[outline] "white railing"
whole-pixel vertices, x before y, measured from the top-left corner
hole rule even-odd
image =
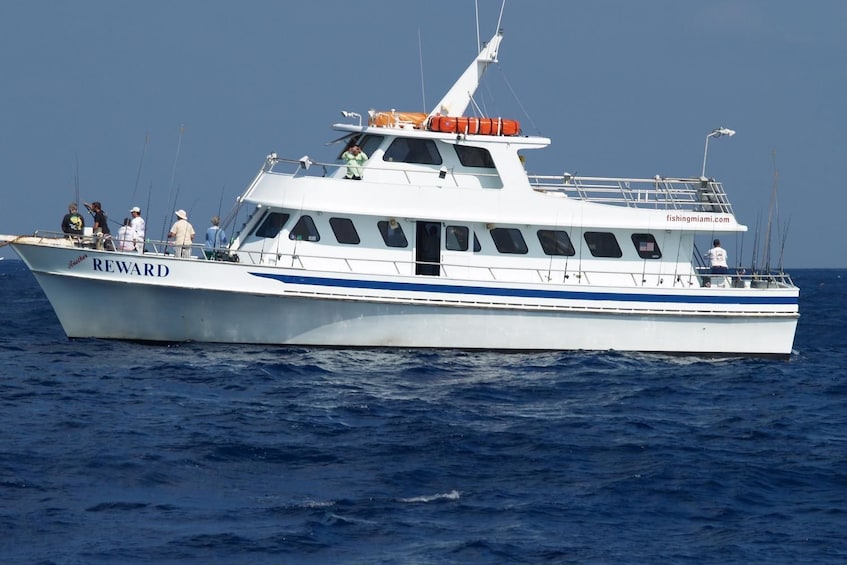
[[[552,176],[530,175],[528,178],[533,189],[542,192],[560,193],[571,198],[631,207],[726,213],[732,214],[732,208],[721,183],[712,179],[678,178],[655,177],[651,179],[596,177],[579,177],[566,174],[561,176]]]
[[[241,263],[272,267],[343,272],[351,274],[414,274],[417,266],[431,265],[439,267],[440,276],[447,279],[575,285],[601,284],[605,286],[644,287],[692,287],[715,286],[756,289],[794,287],[793,282],[788,274],[780,271],[754,271],[749,273],[742,269],[731,269],[728,274],[711,275],[706,267],[691,268],[685,264],[669,264],[669,268],[661,268],[657,271],[634,271],[586,269],[583,261],[569,261],[577,267],[554,266],[536,267],[483,264],[414,261],[389,259],[339,257],[328,255],[308,255],[261,251],[232,250],[225,248],[206,250],[202,244],[192,244],[190,257],[183,260],[196,260]],[[34,234],[46,243],[62,240],[80,248],[97,249],[99,244],[96,236],[68,236],[57,232],[41,231]],[[174,257],[173,242],[148,240],[145,245],[145,256]],[[134,251],[114,252],[138,256]],[[315,268],[322,262],[326,264],[326,268]]]
[[[696,178],[673,178],[657,176],[652,179],[574,176],[566,173],[560,176],[538,175],[526,175],[530,186],[534,190],[547,193],[560,193],[571,198],[628,207],[723,213],[733,214],[732,208],[722,184],[714,179]],[[367,170],[402,174],[406,184],[419,184],[423,178],[426,184],[440,184],[446,181],[453,186],[463,186],[465,178],[475,178],[479,186],[493,188],[503,186],[498,174],[471,170],[457,171],[451,168],[442,169],[383,167],[368,164]],[[337,176],[336,170],[347,166],[343,164],[313,162],[307,159],[295,160],[269,157],[264,167],[264,171],[295,176]],[[291,171],[281,172],[273,169],[278,165],[287,165]],[[369,181],[379,183],[378,177]]]
[[[407,185],[414,186],[423,184],[427,186],[469,186],[465,179],[476,179],[476,185],[486,188],[499,188],[503,186],[500,176],[495,172],[486,173],[481,170],[467,169],[458,170],[452,167],[443,166],[433,169],[439,165],[425,164],[415,165],[411,163],[397,162],[392,166],[383,166],[369,163],[365,169],[365,173],[382,173],[378,175],[368,175],[367,180],[375,184],[397,184],[400,177]],[[263,170],[281,175],[341,178],[343,174],[338,173],[339,169],[346,170],[347,164],[315,162],[306,159],[296,160],[277,158],[267,160]],[[286,171],[276,170],[278,164],[280,168],[287,167]]]

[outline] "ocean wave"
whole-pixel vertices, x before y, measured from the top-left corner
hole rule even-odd
[[[424,495],[406,498],[401,498],[400,501],[406,503],[426,503],[443,500],[459,500],[461,497],[460,492],[456,490],[445,493],[441,493],[430,495]]]

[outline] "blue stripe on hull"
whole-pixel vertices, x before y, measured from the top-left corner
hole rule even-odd
[[[786,305],[796,305],[798,301],[797,297],[752,296],[721,296],[717,295],[705,296],[698,295],[688,296],[681,296],[665,294],[646,294],[603,292],[586,292],[563,290],[550,290],[510,288],[497,288],[480,286],[440,285],[422,283],[392,282],[369,280],[357,280],[322,277],[312,277],[252,272],[251,275],[274,280],[289,284],[326,286],[343,288],[451,294],[471,294],[489,296],[531,298],[608,301],[648,302],[694,304]]]

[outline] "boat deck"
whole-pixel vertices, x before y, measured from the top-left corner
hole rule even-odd
[[[567,173],[559,176],[527,174],[529,187],[538,192],[563,195],[569,198],[604,204],[636,208],[733,214],[732,206],[722,184],[714,179],[661,177],[643,178],[574,176]],[[334,171],[346,166],[338,163],[304,162],[306,158],[295,160],[275,157],[265,166],[265,171],[293,176],[312,176],[335,177]],[[442,174],[440,185],[445,178],[456,186],[461,186],[467,181],[467,177],[474,177],[476,186],[495,186],[498,174],[489,172],[449,171],[444,172],[434,168],[431,172],[432,180]],[[406,172],[405,176],[393,176],[389,184],[396,184],[399,178],[412,185],[422,180],[420,167],[405,169],[394,167],[388,169],[368,164],[368,171],[390,170],[393,174]],[[291,167],[287,173],[274,169],[278,165]],[[370,178],[370,182],[378,184],[386,181]],[[429,184],[428,179],[424,178],[424,184]]]

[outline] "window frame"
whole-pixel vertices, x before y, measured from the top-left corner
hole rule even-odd
[[[640,258],[647,260],[656,260],[662,258],[661,250],[653,234],[649,233],[632,233],[631,239],[635,249]],[[641,251],[640,246],[641,243],[652,243],[654,247],[654,251]]]
[[[445,238],[445,249],[451,251],[467,252],[469,248],[470,232],[468,226],[448,225],[445,228],[444,240]],[[451,246],[451,236],[459,246],[460,247],[455,247]],[[463,233],[463,235],[457,235],[457,233]]]
[[[262,221],[258,223],[253,235],[256,237],[261,238],[272,239],[277,237],[287,223],[291,216],[289,213],[281,212],[275,212],[271,211],[266,214]],[[272,224],[272,219],[277,219],[281,217],[282,219],[277,226]],[[271,233],[275,229],[277,230],[271,234]]]
[[[621,248],[615,235],[611,232],[587,231],[583,233],[583,238],[592,256],[598,258],[621,258],[623,255]]]
[[[317,242],[320,241],[320,234],[314,221],[310,215],[305,214],[300,216],[295,224],[289,232],[289,239],[295,241]],[[303,229],[304,227],[307,233],[302,236],[296,232]]]
[[[350,245],[357,245],[361,243],[361,240],[359,235],[352,220],[345,217],[331,217],[329,220],[329,224],[332,230],[336,240],[339,244]],[[341,224],[340,226],[336,226],[336,224]],[[345,237],[351,235],[354,237]]]
[[[489,232],[496,249],[500,254],[513,254],[524,255],[528,253],[528,247],[520,229],[516,228],[494,227]]]
[[[396,227],[391,227],[389,220],[382,220],[377,222],[378,231],[379,231],[386,246],[393,248],[408,248],[409,244],[401,225],[398,222]],[[402,239],[403,244],[399,245],[399,240],[392,241],[398,237],[397,232]],[[389,230],[396,232],[393,236],[389,231]]]
[[[404,137],[396,137],[385,150],[382,157],[383,161],[394,163],[398,163],[428,165],[437,165],[439,166],[443,164],[443,158],[434,140],[430,139],[423,139]],[[391,152],[400,152],[399,145],[404,142],[407,146],[406,152],[401,156]],[[414,145],[420,145],[418,149],[422,149],[425,151],[415,151]],[[422,160],[424,152],[427,154],[428,160]],[[414,155],[416,158],[410,158]]]
[[[544,253],[549,256],[576,256],[576,251],[568,233],[564,230],[538,229],[536,235]],[[564,235],[564,240],[556,236],[559,234]],[[542,231],[546,235],[542,237]],[[544,238],[549,236],[549,240]]]
[[[460,163],[465,167],[470,168],[475,168],[496,169],[493,158],[487,149],[475,146],[454,144],[454,148]],[[475,164],[476,159],[486,164]]]

